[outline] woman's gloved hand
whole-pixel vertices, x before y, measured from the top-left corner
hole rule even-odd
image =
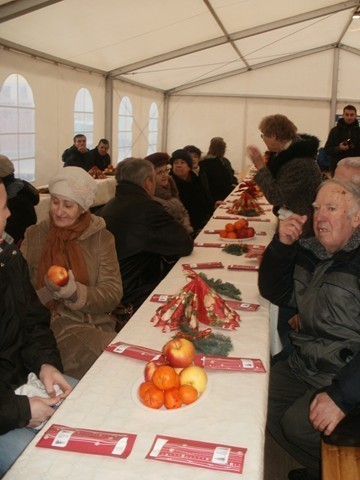
[[[61,287],[52,282],[49,278],[45,276],[44,281],[46,287],[52,294],[54,299],[69,299],[75,301],[76,299],[77,285],[72,270],[68,270],[69,278],[68,282],[65,286]]]

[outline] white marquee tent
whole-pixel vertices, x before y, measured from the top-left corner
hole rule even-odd
[[[87,87],[93,95],[95,116],[94,137],[106,136],[111,138],[113,158],[117,151],[117,119],[119,102],[125,94],[131,98],[134,110],[133,156],[146,155],[148,112],[151,102],[156,102],[159,108],[161,127],[157,149],[170,151],[192,142],[205,151],[212,136],[224,136],[229,148],[227,153],[236,169],[241,170],[246,163],[245,148],[248,143],[261,144],[257,128],[260,119],[266,114],[285,113],[296,123],[300,131],[316,134],[323,144],[338,112],[349,102],[360,108],[360,91],[357,80],[360,76],[360,19],[354,17],[360,6],[360,0],[339,1],[334,0],[163,0],[19,0],[12,1],[0,0],[0,86],[10,73],[19,73],[27,79],[32,87],[37,108],[36,165],[36,181],[43,184],[47,176],[61,167],[61,151],[70,144],[73,132],[73,113],[74,97],[79,88]]]

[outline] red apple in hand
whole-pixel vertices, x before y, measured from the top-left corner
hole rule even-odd
[[[170,365],[175,368],[179,367],[182,368],[186,367],[192,364],[195,354],[195,348],[193,343],[186,339],[182,338],[176,338],[169,341],[163,348],[163,353],[167,359]]]
[[[146,364],[144,371],[144,378],[146,382],[148,382],[152,381],[152,378],[156,370],[159,366],[167,365],[167,363],[163,357],[160,357],[160,359],[151,361]]]
[[[47,277],[55,284],[61,287],[65,286],[68,282],[69,278],[69,276],[68,272],[65,267],[60,266],[56,265],[52,265],[48,270],[47,273]]]

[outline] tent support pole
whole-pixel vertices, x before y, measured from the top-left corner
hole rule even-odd
[[[163,109],[162,136],[161,147],[163,152],[167,152],[168,134],[168,126],[169,106],[169,95],[165,94],[164,95]]]
[[[334,126],[335,122],[335,118],[337,107],[338,85],[338,76],[339,62],[340,48],[334,48],[333,73],[332,71],[332,83],[331,100],[330,107],[329,130]]]
[[[105,130],[105,137],[109,140],[111,148],[111,158],[118,158],[114,155],[113,146],[113,90],[114,86],[113,85],[113,79],[108,75],[105,80]]]

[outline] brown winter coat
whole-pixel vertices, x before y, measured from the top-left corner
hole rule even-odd
[[[77,283],[77,301],[61,300],[52,302],[51,311],[52,316],[51,325],[60,351],[65,373],[76,378],[81,378],[115,336],[115,320],[108,314],[120,303],[123,293],[122,284],[113,236],[106,228],[103,218],[92,215],[90,225],[78,239],[82,248],[89,276],[89,286]],[[49,230],[49,219],[27,229],[21,249],[29,267],[31,280],[36,289],[37,273],[41,253]]]

